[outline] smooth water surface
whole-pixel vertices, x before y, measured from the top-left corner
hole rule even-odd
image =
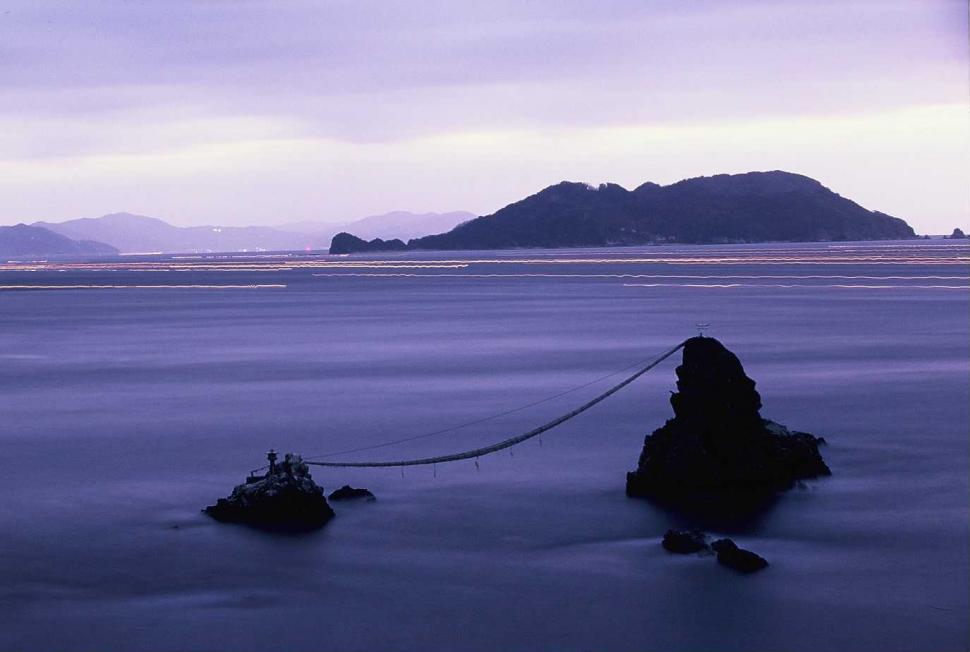
[[[970,248],[952,242],[911,242],[403,254],[368,258],[316,256],[134,258],[91,264],[0,264],[0,441],[6,454],[0,517],[0,650],[630,650],[634,649],[817,650],[965,650],[969,645]],[[761,518],[725,534],[766,557],[772,566],[756,576],[739,576],[708,558],[668,555],[658,544],[665,529],[690,522],[624,494],[624,474],[635,466],[643,437],[670,416],[674,358],[597,407],[536,440],[478,462],[384,470],[314,470],[328,491],[346,483],[371,488],[378,503],[335,506],[339,515],[319,533],[301,537],[276,536],[213,522],[199,512],[262,463],[268,447],[310,456],[367,446],[471,421],[551,396],[646,360],[693,334],[699,321],[738,355],[762,392],[765,417],[827,438],[824,455],[835,474],[787,493]],[[618,374],[560,398],[461,430],[333,459],[394,459],[452,452],[505,439],[571,409],[624,376]]]

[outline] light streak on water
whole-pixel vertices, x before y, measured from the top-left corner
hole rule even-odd
[[[0,291],[9,290],[70,290],[83,289],[87,290],[108,289],[216,289],[220,290],[229,289],[272,289],[287,288],[286,284],[183,284],[179,285],[175,284],[69,284],[57,285],[25,284],[15,284],[11,285],[0,285]]]
[[[912,276],[889,275],[885,276],[856,275],[722,275],[628,274],[591,274],[569,273],[467,273],[461,274],[443,273],[427,274],[405,273],[369,273],[347,272],[345,273],[313,273],[314,277],[354,277],[397,278],[407,277],[424,279],[429,278],[602,278],[615,279],[638,278],[675,279],[834,279],[859,280],[970,280],[970,276],[942,276],[934,275]]]
[[[666,287],[711,288],[723,289],[728,288],[807,288],[816,289],[823,288],[846,289],[943,289],[970,290],[970,285],[924,285],[890,284],[883,285],[867,284],[767,284],[745,283],[707,284],[693,283],[625,283],[624,287],[645,287],[649,288]]]
[[[549,251],[494,253],[488,257],[450,258],[402,258],[378,259],[314,256],[303,258],[287,255],[239,257],[221,256],[207,258],[186,256],[148,260],[117,259],[92,262],[73,262],[53,261],[0,263],[0,273],[12,271],[107,272],[199,272],[274,273],[304,270],[313,271],[371,269],[379,270],[414,269],[464,269],[476,266],[501,266],[516,265],[541,267],[559,265],[587,266],[688,265],[696,266],[769,265],[809,266],[816,265],[909,265],[970,266],[970,248],[965,245],[914,245],[896,246],[880,249],[876,246],[858,245],[831,248],[726,250],[722,248],[709,251],[674,249],[649,253],[612,251],[593,257],[588,249],[575,252]]]

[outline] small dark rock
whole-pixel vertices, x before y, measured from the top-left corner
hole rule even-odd
[[[321,488],[312,479],[307,466],[299,455],[286,454],[282,463],[272,472],[261,478],[249,477],[246,483],[236,486],[228,499],[218,499],[217,504],[206,507],[203,511],[213,518],[221,522],[241,523],[264,529],[288,531],[307,531],[320,528],[334,516]]]
[[[769,565],[767,560],[753,552],[740,548],[730,539],[721,539],[712,543],[711,547],[717,554],[717,561],[721,564],[743,573],[752,573],[765,568]]]
[[[376,501],[376,497],[368,490],[364,488],[354,488],[348,485],[344,486],[336,490],[329,495],[329,500],[336,501],[364,500],[368,502]]]
[[[953,232],[949,237],[949,239],[967,239],[968,236],[959,228],[954,228]]]
[[[665,534],[661,545],[669,552],[681,554],[690,554],[709,549],[709,546],[706,541],[707,536],[702,532],[698,530],[679,530],[669,529]]]

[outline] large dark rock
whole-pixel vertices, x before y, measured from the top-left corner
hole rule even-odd
[[[645,439],[637,469],[627,475],[627,495],[673,500],[710,496],[724,498],[729,496],[762,497],[790,488],[801,479],[831,474],[817,449],[822,440],[806,433],[790,431],[785,427],[760,417],[761,401],[753,380],[746,375],[738,358],[714,338],[696,337],[688,340],[684,346],[682,364],[676,369],[678,390],[670,399],[675,416]]]
[[[299,455],[286,454],[284,459],[273,472],[261,477],[252,477],[244,484],[236,486],[228,499],[218,499],[217,504],[206,507],[203,511],[214,519],[224,522],[242,523],[265,529],[297,531],[305,531],[319,528],[326,524],[334,515],[324,495],[323,489],[313,481],[307,466]]]
[[[953,232],[949,237],[949,239],[967,239],[968,236],[959,228],[954,228]]]
[[[717,554],[717,561],[721,564],[743,573],[752,573],[765,568],[769,565],[767,560],[753,552],[739,547],[730,539],[721,539],[712,543],[711,547]]]

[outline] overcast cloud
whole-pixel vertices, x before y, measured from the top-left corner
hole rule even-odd
[[[286,2],[168,0],[164,2],[5,2],[0,9],[0,223],[66,218],[129,210],[180,223],[266,224],[308,219],[339,220],[390,210],[469,210],[483,214],[564,178],[635,186],[646,180],[670,182],[686,176],[780,168],[807,174],[865,206],[905,217],[921,232],[942,232],[968,223],[970,156],[967,7],[963,0],[742,2],[618,1],[594,2]]]

